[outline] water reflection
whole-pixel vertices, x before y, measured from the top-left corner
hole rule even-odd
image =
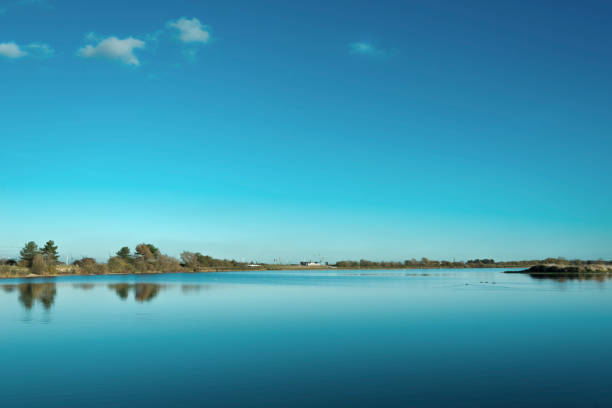
[[[163,286],[158,284],[142,284],[141,283],[133,285],[134,294],[136,301],[141,302],[149,301],[156,297]]]
[[[598,273],[532,273],[527,273],[531,278],[541,280],[553,280],[558,282],[579,281],[591,281],[604,282],[609,279],[612,279],[612,274]]]
[[[9,293],[18,292],[18,301],[28,310],[32,309],[37,302],[41,304],[48,311],[54,304],[57,293],[57,288],[56,283],[51,282],[39,283],[7,284],[0,285],[4,292]],[[97,287],[106,287],[114,291],[121,300],[127,300],[132,292],[135,301],[139,303],[149,302],[156,298],[161,291],[171,286],[151,283],[138,283],[132,284],[124,283],[110,284],[106,285],[102,284],[79,283],[70,285],[73,289],[90,291]],[[181,291],[185,294],[189,292],[199,292],[203,287],[207,287],[210,285],[181,285]]]
[[[94,284],[86,283],[80,283],[76,284],[73,284],[73,287],[77,289],[88,290],[90,290],[94,288],[95,286]]]
[[[129,284],[122,283],[120,284],[112,284],[108,285],[109,289],[114,290],[115,290],[117,294],[120,299],[125,300],[128,298],[130,286]]]
[[[138,302],[142,303],[143,302],[150,301],[158,295],[161,289],[166,289],[165,285],[146,283],[129,284],[125,283],[121,283],[119,284],[109,284],[108,288],[115,291],[120,299],[125,300],[128,298],[130,291],[134,291],[134,299]]]
[[[202,290],[207,290],[211,288],[211,285],[205,284],[184,284],[182,285],[181,286],[181,290],[184,294],[195,293],[199,292]]]
[[[57,292],[55,283],[23,283],[25,284],[6,285],[2,285],[4,291],[10,293],[17,290],[19,293],[18,301],[28,310],[32,309],[36,301],[42,304],[44,308],[48,310],[53,306]]]

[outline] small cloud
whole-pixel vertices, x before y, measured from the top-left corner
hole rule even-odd
[[[90,44],[77,50],[77,55],[86,58],[102,58],[106,59],[117,60],[127,65],[139,66],[140,62],[134,54],[134,49],[140,49],[145,47],[145,42],[132,37],[121,39],[113,36],[98,41],[94,33],[87,34],[87,39],[99,42],[95,46]]]
[[[55,54],[55,50],[47,44],[41,43],[33,43],[26,46],[25,49],[27,49],[28,54],[34,57],[43,58],[50,58]]]
[[[49,45],[41,43],[34,43],[24,46],[20,46],[14,42],[9,42],[5,43],[0,43],[0,56],[13,59],[22,58],[28,56],[41,58],[50,57],[54,54],[54,50]]]
[[[200,43],[205,44],[211,40],[210,29],[206,26],[202,25],[200,21],[196,18],[188,19],[183,17],[175,21],[171,21],[167,23],[167,26],[178,30],[180,40],[185,43]]]
[[[370,43],[364,42],[353,42],[348,45],[349,50],[349,54],[376,57],[389,56],[394,54],[394,52],[387,50],[378,48]]]
[[[85,35],[85,39],[86,41],[97,42],[101,41],[102,39],[93,32],[90,32]]]
[[[13,59],[21,58],[26,56],[27,52],[23,51],[20,46],[13,42],[8,43],[0,43],[0,56],[2,56]]]

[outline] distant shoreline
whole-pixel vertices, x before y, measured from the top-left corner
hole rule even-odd
[[[256,259],[249,262],[215,258],[200,252],[183,251],[178,258],[163,253],[161,249],[150,243],[139,243],[134,250],[125,245],[103,263],[89,256],[61,262],[58,246],[53,240],[49,240],[42,247],[33,241],[26,242],[19,254],[19,259],[0,259],[0,278],[26,278],[68,276],[128,275],[191,272],[258,271],[301,270],[423,270],[480,268],[529,268],[537,265],[550,264],[577,267],[596,265],[612,265],[612,261],[554,258],[523,260],[497,261],[492,258],[478,258],[463,260],[436,260],[423,257],[419,260],[413,258],[402,261],[369,260],[363,258],[356,260],[339,260],[332,264],[318,260],[304,260],[298,263],[282,264],[279,259],[275,259],[275,263],[259,263]]]
[[[305,271],[356,270],[395,270],[399,271],[404,270],[433,270],[454,269],[458,270],[465,269],[501,269],[510,268],[506,266],[450,267],[439,266],[417,267],[406,267],[402,268],[394,267],[341,267],[327,266],[309,267],[297,265],[286,265],[288,266],[270,267],[238,268],[214,269],[191,271],[186,270],[178,271],[158,271],[160,272],[151,271],[142,273],[126,272],[111,272],[99,274],[83,272],[79,273],[58,273],[39,275],[31,273],[20,275],[0,275],[0,279],[26,279],[49,278],[77,276],[145,276],[167,274],[176,274],[183,273],[187,274],[196,273],[242,272],[281,271],[292,271],[301,270]],[[520,271],[511,271],[515,273]]]
[[[219,259],[197,252],[182,251],[179,259],[163,254],[160,249],[151,244],[138,244],[134,252],[128,247],[123,247],[105,262],[100,262],[90,257],[84,257],[69,263],[59,262],[58,246],[50,239],[42,248],[32,241],[26,243],[20,253],[20,259],[0,259],[0,279],[25,279],[49,277],[74,276],[127,275],[149,275],[165,273],[222,272],[283,271],[382,270],[451,270],[474,269],[511,269],[519,268],[523,271],[510,271],[516,273],[581,273],[588,270],[612,270],[612,261],[553,258],[525,260],[496,261],[491,258],[479,258],[462,261],[433,260],[424,257],[419,260],[414,258],[401,261],[344,260],[330,264],[321,260],[316,262],[306,261],[291,264],[247,262],[239,262],[235,260]]]

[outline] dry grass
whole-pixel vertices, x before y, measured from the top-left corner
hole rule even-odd
[[[0,265],[0,277],[8,278],[15,277],[19,277],[26,276],[30,273],[28,268],[17,266],[4,265]]]

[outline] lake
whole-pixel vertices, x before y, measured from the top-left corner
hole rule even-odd
[[[499,269],[444,270],[239,272],[126,276],[70,277],[30,280],[0,280],[0,407],[303,407],[307,406],[496,407],[599,407],[612,406],[612,281],[535,279],[523,274],[505,274]]]

